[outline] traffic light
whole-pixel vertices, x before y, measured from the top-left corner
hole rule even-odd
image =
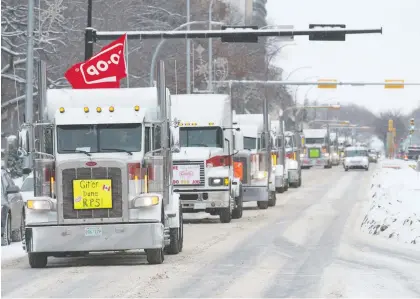
[[[393,131],[393,121],[391,118],[388,122],[388,131],[391,132]]]
[[[414,118],[411,118],[410,121],[410,131],[409,129],[410,135],[413,135],[415,130],[415,123]]]

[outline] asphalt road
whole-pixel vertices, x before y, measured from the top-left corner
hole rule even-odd
[[[397,246],[359,232],[368,200],[367,193],[371,171],[344,171],[341,166],[331,169],[316,169],[304,170],[303,187],[278,195],[277,207],[259,211],[253,203],[244,213],[244,217],[227,224],[211,219],[190,221],[185,227],[184,251],[179,255],[166,257],[163,265],[148,265],[144,253],[110,254],[97,254],[84,258],[49,258],[48,269],[30,269],[26,257],[2,263],[1,276],[1,293],[3,297],[187,297],[366,297],[420,297],[420,252],[408,247]]]

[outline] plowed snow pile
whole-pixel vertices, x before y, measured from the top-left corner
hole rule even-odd
[[[410,167],[415,163],[401,160],[382,160],[373,174],[370,197],[371,198],[370,207],[361,226],[362,231],[375,235],[380,235],[387,238],[395,239],[401,242],[420,245],[420,175]]]

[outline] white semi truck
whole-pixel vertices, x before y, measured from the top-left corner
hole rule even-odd
[[[35,125],[35,129],[44,133],[35,138],[44,139],[45,154],[37,153],[34,161],[35,197],[27,201],[24,249],[28,252],[30,266],[34,268],[46,267],[48,256],[62,256],[85,255],[92,252],[132,250],[145,249],[148,263],[159,264],[164,261],[164,252],[176,254],[183,249],[183,224],[178,193],[174,193],[170,183],[172,163],[171,158],[171,142],[176,139],[177,130],[170,127],[170,92],[164,87],[154,88],[99,89],[82,90],[68,89],[51,89],[47,91],[45,116],[48,123]]]
[[[257,206],[261,209],[266,209],[270,206],[276,206],[276,195],[274,183],[269,185],[268,168],[273,166],[267,164],[268,156],[271,154],[267,152],[266,143],[264,139],[264,127],[263,114],[235,114],[234,122],[242,134],[243,138],[243,150],[235,154],[234,159],[235,163],[241,163],[236,167],[241,167],[243,173],[242,177],[243,201],[246,202],[257,201]]]
[[[327,129],[305,129],[303,131],[305,142],[305,151],[303,159],[302,168],[309,168],[315,166],[322,166],[325,168],[332,168],[332,160],[330,154],[329,138]]]
[[[275,121],[271,121],[271,131],[274,136],[273,137],[275,141],[273,143],[273,151],[275,155],[275,162],[276,166],[272,169],[275,174],[275,189],[277,193],[282,193],[288,190],[289,186],[289,160],[286,156],[286,149],[285,145],[286,141],[285,136],[283,132],[284,124],[280,123],[280,119]]]
[[[178,95],[172,96],[172,115],[179,119],[180,133],[180,152],[173,154],[173,182],[175,189],[180,195],[183,212],[192,213],[204,211],[213,215],[219,215],[222,223],[229,223],[232,218],[242,218],[242,190],[240,180],[234,177],[233,162],[234,149],[232,112],[230,96],[221,94],[191,94],[189,95]]]

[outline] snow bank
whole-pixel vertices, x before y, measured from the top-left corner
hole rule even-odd
[[[373,235],[380,235],[387,238],[395,239],[401,242],[420,245],[420,174],[415,171],[410,167],[413,162],[408,162],[401,160],[382,160],[373,174],[370,195],[370,207],[361,225],[361,230]]]

